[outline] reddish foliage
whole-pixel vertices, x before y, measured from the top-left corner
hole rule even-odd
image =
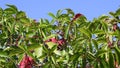
[[[57,43],[57,39],[56,38],[52,38],[48,41],[55,43]]]
[[[52,42],[56,43],[57,41],[57,39],[55,38],[49,38],[51,39],[44,41],[47,42]]]
[[[73,19],[73,21],[80,17],[81,16],[83,15],[79,13],[75,15]]]
[[[59,40],[58,41],[58,45],[60,45],[60,46],[64,44],[65,43],[65,39],[64,38]]]
[[[49,38],[51,39],[44,41],[46,42],[50,42],[57,43],[59,45],[63,45],[65,43],[65,39],[64,38],[59,40],[58,40],[55,38]]]
[[[118,40],[117,45],[120,46],[120,40]]]
[[[113,26],[113,30],[116,31],[118,27],[117,24],[114,24]]]
[[[109,41],[108,43],[108,47],[112,48],[113,44],[113,43]]]
[[[32,68],[33,64],[34,64],[34,60],[30,57],[26,55],[25,55],[20,63],[19,68]]]

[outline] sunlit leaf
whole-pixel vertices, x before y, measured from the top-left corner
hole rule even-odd
[[[84,28],[80,28],[79,31],[84,34],[89,38],[93,37],[92,36],[89,30]]]
[[[52,17],[52,18],[56,18],[54,14],[49,12],[48,15]]]
[[[18,11],[17,7],[15,5],[5,4],[14,10],[16,13]]]

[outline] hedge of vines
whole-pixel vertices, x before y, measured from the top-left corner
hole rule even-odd
[[[53,18],[51,20],[45,19],[41,19],[37,21],[28,17],[25,12],[17,9],[15,5],[6,5],[9,7],[4,9],[0,7],[0,68],[119,68],[120,66],[120,14],[120,8],[114,12],[109,12],[109,15],[102,15],[97,18],[95,18],[91,21],[87,20],[87,19],[83,14],[77,13],[75,13],[70,9],[57,10],[56,14],[50,13],[47,14]]]

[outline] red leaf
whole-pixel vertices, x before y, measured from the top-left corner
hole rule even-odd
[[[117,24],[114,24],[113,26],[113,30],[116,31],[118,27]]]
[[[73,21],[80,17],[81,16],[83,15],[79,13],[75,15],[73,19]]]
[[[61,45],[63,45],[65,43],[65,39],[60,39],[59,41],[58,39],[58,44]]]
[[[25,55],[21,62],[20,63],[19,68],[32,68],[33,64],[34,64],[34,60],[30,57],[26,55]]]

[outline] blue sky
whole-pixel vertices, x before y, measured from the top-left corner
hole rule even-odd
[[[48,16],[48,12],[51,12],[55,14],[57,10],[66,8],[70,8],[76,13],[81,13],[87,17],[89,21],[90,20],[91,20],[95,17],[97,17],[103,14],[108,14],[108,12],[118,10],[116,9],[120,8],[120,0],[0,0],[0,7],[5,8],[6,8],[5,4],[12,4],[17,6],[19,10],[21,10],[25,11],[28,17],[39,20],[41,18],[49,18],[47,19],[51,18]]]

